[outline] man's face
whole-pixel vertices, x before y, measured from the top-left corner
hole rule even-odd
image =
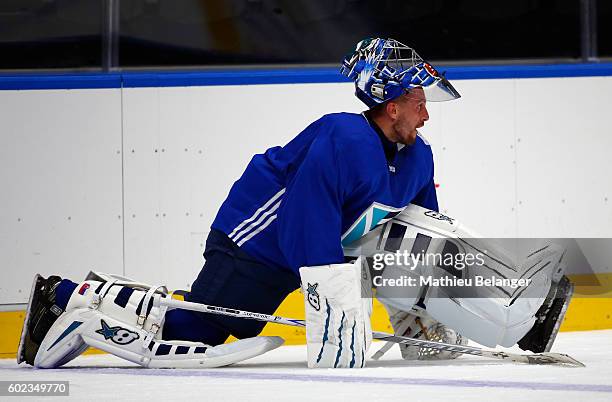
[[[417,129],[423,127],[425,122],[430,118],[426,106],[426,100],[424,92],[422,88],[415,88],[408,93],[403,95],[396,104],[395,120],[392,126],[398,142],[403,144],[410,145],[416,141]]]

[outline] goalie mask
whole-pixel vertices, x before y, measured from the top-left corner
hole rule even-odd
[[[353,52],[344,58],[340,72],[355,82],[356,96],[370,108],[389,100],[393,99],[414,88],[423,88],[427,101],[444,101],[457,99],[461,96],[445,77],[437,72],[433,66],[422,59],[415,50],[393,39],[369,38],[359,42]]]

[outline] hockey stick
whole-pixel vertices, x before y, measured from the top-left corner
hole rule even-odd
[[[584,367],[585,365],[568,355],[556,353],[524,354],[519,354],[483,349],[478,347],[458,345],[426,340],[422,340],[408,337],[373,331],[373,338],[385,341],[446,351],[467,354],[528,364],[548,364]],[[194,311],[256,320],[300,327],[305,327],[305,321],[277,316],[251,312],[227,308],[167,298],[159,298],[159,305],[168,307]]]

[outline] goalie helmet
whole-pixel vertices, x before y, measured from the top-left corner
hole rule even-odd
[[[422,59],[415,50],[393,39],[369,38],[359,42],[354,51],[344,58],[340,72],[355,82],[356,96],[370,108],[384,102],[398,97],[407,91],[418,87],[423,88],[427,101],[444,101],[456,99],[461,96],[458,92],[443,75],[439,74],[433,66]]]

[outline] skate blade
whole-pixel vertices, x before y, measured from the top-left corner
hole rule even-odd
[[[19,364],[25,361],[25,353],[24,346],[27,329],[29,325],[30,316],[31,308],[36,288],[39,281],[42,277],[40,274],[36,274],[34,278],[30,293],[23,325],[19,344],[18,348],[17,359],[17,363]]]

